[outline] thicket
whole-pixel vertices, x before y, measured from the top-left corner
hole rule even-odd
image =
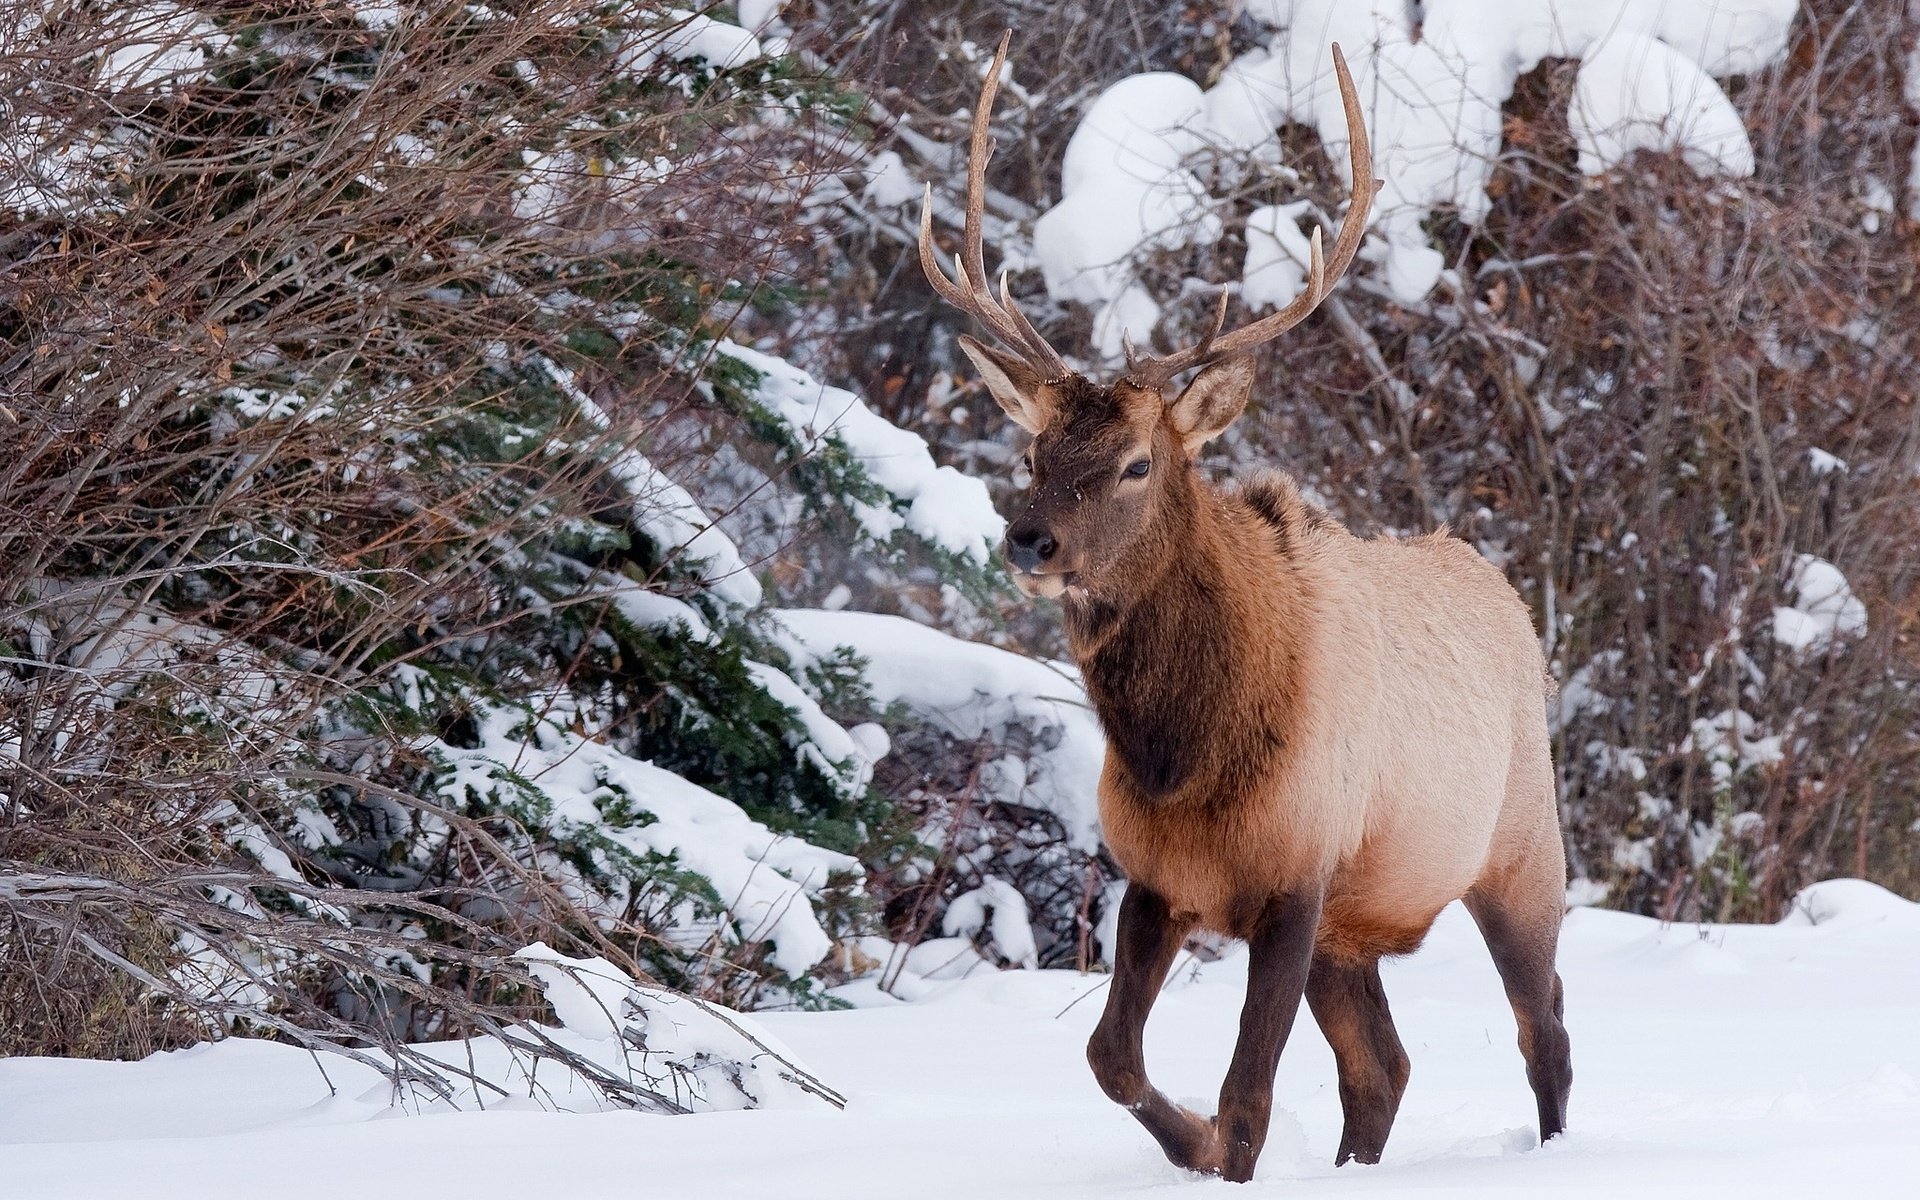
[[[821,986],[875,967],[861,948],[937,938],[952,901],[1009,885],[1025,901],[1039,964],[1094,966],[1116,874],[1010,766],[1055,752],[1059,729],[949,721],[868,695],[860,655],[795,654],[779,606],[870,609],[1046,657],[1063,657],[1055,615],[1010,596],[982,558],[930,537],[856,443],[797,418],[749,340],[853,391],[1012,504],[1018,437],[972,380],[911,254],[917,198],[888,183],[885,154],[957,212],[961,138],[992,37],[1019,31],[992,179],[995,249],[1023,263],[1077,116],[1119,74],[1161,68],[1207,82],[1260,34],[1234,4],[838,2],[788,6],[763,43],[662,5],[529,4],[69,6],[7,16],[0,55],[0,1052],[131,1055],[231,1030],[380,1052],[434,1082],[408,1044],[478,1030],[522,1039],[540,1005],[510,952],[535,940],[734,1005],[823,1003]],[[1359,268],[1319,314],[1263,356],[1257,403],[1209,468],[1286,467],[1356,529],[1412,532],[1447,523],[1504,566],[1536,612],[1560,685],[1556,748],[1574,872],[1610,904],[1670,918],[1770,918],[1809,879],[1849,873],[1917,890],[1914,581],[1919,228],[1898,202],[1915,126],[1902,92],[1914,34],[1897,0],[1807,3],[1784,62],[1730,86],[1758,153],[1752,179],[1704,181],[1671,156],[1584,177],[1565,120],[1572,64],[1546,61],[1510,101],[1487,221],[1431,223],[1457,281],[1409,305]],[[1345,197],[1315,138],[1286,127],[1283,162],[1304,193],[1230,161],[1213,164],[1230,231],[1218,245],[1143,260],[1170,338],[1198,324],[1245,254],[1236,215],[1302,194],[1329,215]],[[1865,633],[1796,650],[1772,634],[1805,554],[1837,565],[1867,609]],[[1087,360],[1088,318],[1016,271],[1015,293],[1066,354]],[[673,822],[727,804],[735,885]]]
[[[929,562],[976,593],[990,586],[974,565],[911,535],[870,533],[896,502],[837,438],[771,408],[760,369],[720,336],[744,308],[791,309],[799,261],[818,250],[806,213],[858,123],[843,87],[666,7],[537,0],[521,5],[74,7],[14,16],[0,61],[7,146],[0,378],[0,1051],[131,1056],[225,1030],[384,1048],[505,1025],[540,1006],[510,952],[534,940],[606,958],[638,978],[735,1003],[811,1001],[813,957],[780,951],[789,908],[857,919],[855,850],[886,834],[866,763],[793,680],[764,626],[761,582],[682,484],[720,473],[741,494],[882,567]],[[695,824],[720,805],[740,881],[661,847],[669,799]],[[838,677],[818,668],[801,682],[831,696]]]

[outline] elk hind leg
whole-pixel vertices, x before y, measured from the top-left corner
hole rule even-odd
[[[1542,1142],[1564,1132],[1572,1078],[1569,1040],[1564,1024],[1564,992],[1555,965],[1558,935],[1564,908],[1564,884],[1556,830],[1549,863],[1529,864],[1540,869],[1519,872],[1504,880],[1483,880],[1464,900],[1484,937],[1517,1020],[1519,1045],[1536,1098]]]
[[[1410,1064],[1392,1021],[1375,958],[1358,964],[1318,953],[1313,960],[1306,993],[1310,1009],[1336,1056],[1344,1125],[1335,1165],[1356,1161],[1365,1164],[1378,1163],[1409,1079]]]

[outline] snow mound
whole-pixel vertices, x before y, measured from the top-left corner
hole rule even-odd
[[[1861,879],[1836,879],[1813,884],[1799,892],[1790,903],[1789,913],[1779,923],[1784,926],[1860,926],[1884,923],[1920,931],[1920,905],[1905,899],[1878,885]]]
[[[1097,784],[1105,753],[1104,735],[1077,679],[1065,669],[991,646],[965,641],[900,617],[856,611],[775,610],[775,638],[798,667],[827,658],[844,646],[866,659],[865,680],[877,710],[903,704],[919,719],[960,739],[1003,738],[1015,728],[1028,735],[1037,748],[1011,801],[1050,812],[1061,820],[1074,847],[1091,852],[1099,847]]]
[[[703,61],[716,70],[729,70],[748,65],[763,58],[764,49],[759,39],[749,29],[676,7],[664,13],[665,27],[636,36],[621,51],[623,65],[636,74],[645,74],[661,59],[680,61]]]
[[[1157,72],[1128,77],[1112,85],[1097,98],[1070,139],[1064,158],[1061,201],[1038,219],[1034,231],[1035,250],[1051,295],[1099,307],[1094,322],[1095,343],[1104,357],[1118,357],[1128,327],[1142,333],[1158,320],[1158,308],[1132,281],[1131,256],[1144,248],[1172,249],[1215,242],[1223,228],[1202,182],[1181,163],[1202,145],[1203,97],[1197,85],[1179,75]]]
[[[689,1112],[818,1105],[825,1099],[820,1089],[800,1083],[811,1078],[791,1051],[739,1013],[689,996],[640,985],[603,957],[573,958],[537,941],[515,954],[537,980],[560,1022],[587,1043],[586,1051],[593,1063]]]
[[[1742,177],[1755,168],[1744,126],[1714,77],[1756,71],[1783,56],[1797,0],[1433,0],[1418,6],[1395,0],[1252,0],[1245,11],[1272,30],[1266,42],[1236,57],[1206,92],[1184,78],[1155,72],[1114,82],[1088,109],[1068,148],[1060,202],[1035,223],[1035,244],[1050,295],[1095,307],[1095,345],[1110,359],[1126,326],[1142,342],[1161,314],[1138,281],[1131,262],[1141,251],[1210,243],[1220,236],[1219,206],[1194,169],[1205,149],[1278,161],[1277,126],[1291,120],[1316,127],[1332,162],[1346,170],[1348,133],[1328,47],[1338,41],[1348,58],[1369,126],[1380,193],[1367,258],[1380,263],[1387,286],[1404,304],[1418,303],[1440,278],[1445,264],[1422,227],[1436,209],[1449,206],[1474,225],[1490,210],[1487,189],[1502,141],[1502,110],[1518,78],[1549,56],[1583,59],[1570,115],[1584,172],[1605,172],[1639,149],[1676,150],[1700,173]],[[1249,229],[1248,304],[1265,306],[1288,277],[1271,271],[1273,256],[1253,243],[1278,229],[1271,209],[1261,209]]]

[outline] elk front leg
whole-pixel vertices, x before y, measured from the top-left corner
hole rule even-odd
[[[1086,1049],[1095,1077],[1109,1098],[1128,1108],[1157,1141],[1169,1159],[1179,1166],[1206,1171],[1220,1170],[1217,1136],[1209,1121],[1171,1101],[1149,1083],[1145,1069],[1142,1039],[1146,1020],[1174,958],[1193,926],[1193,920],[1176,917],[1162,897],[1137,883],[1130,883],[1121,902],[1113,975],[1106,1007]]]
[[[1238,1041],[1221,1093],[1216,1121],[1221,1148],[1221,1175],[1233,1182],[1250,1181],[1269,1128],[1275,1072],[1308,981],[1322,902],[1321,892],[1278,896],[1266,902],[1249,933],[1249,976]]]

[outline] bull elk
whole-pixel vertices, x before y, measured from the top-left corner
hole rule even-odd
[[[1566,881],[1545,714],[1545,666],[1528,610],[1501,572],[1445,531],[1411,539],[1354,537],[1277,473],[1219,490],[1195,471],[1195,454],[1243,412],[1254,377],[1252,351],[1308,317],[1355,257],[1374,195],[1370,148],[1353,82],[1337,45],[1332,52],[1349,131],[1353,199],[1330,257],[1313,234],[1306,290],[1286,308],[1224,334],[1225,298],[1198,344],[1162,357],[1128,350],[1125,374],[1103,387],[1070,368],[984,272],[981,231],[990,113],[1010,39],[1003,38],[973,113],[963,239],[955,278],[937,264],[929,211],[921,215],[920,262],[937,293],[988,329],[1000,346],[958,340],[1005,414],[1031,435],[1029,501],[1007,531],[1004,554],[1023,593],[1060,600],[1070,642],[1109,742],[1098,793],[1106,843],[1126,875],[1108,1003],[1087,1048],[1100,1088],[1137,1117],[1176,1165],[1247,1181],[1267,1136],[1276,1067],[1303,996],[1336,1055],[1344,1126],[1335,1161],[1378,1162],[1410,1073],[1379,978],[1379,959],[1415,950],[1444,906],[1462,898],[1484,936],[1514,1012],[1543,1140],[1563,1131],[1572,1070],[1555,959]],[[1196,929],[1246,940],[1250,975],[1235,1050],[1211,1120],[1172,1102],[1149,1082],[1143,1058],[1143,1026],[1177,951]],[[1166,400],[1174,378],[1196,368],[1190,383]]]

